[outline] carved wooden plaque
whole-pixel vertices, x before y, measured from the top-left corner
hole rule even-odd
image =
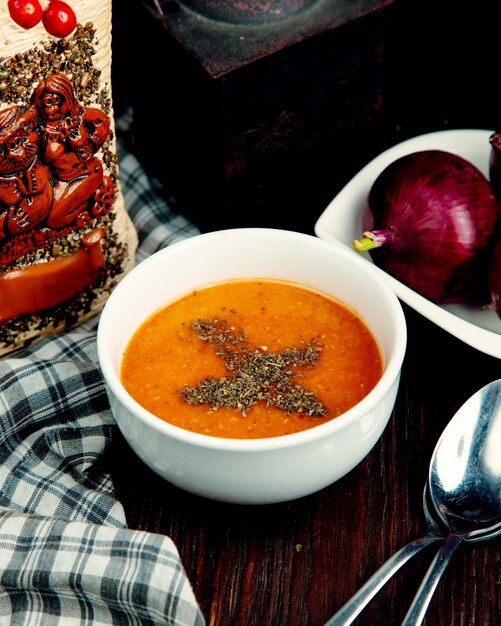
[[[120,185],[115,141],[111,86],[111,0],[71,0],[67,2],[28,0],[0,3],[0,355],[48,335],[77,325],[100,311],[112,289],[133,265],[137,239],[135,231],[125,210]]]

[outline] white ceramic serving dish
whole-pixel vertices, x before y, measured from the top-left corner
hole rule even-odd
[[[172,245],[143,261],[116,287],[104,308],[98,328],[98,354],[112,409],[120,429],[130,446],[150,468],[175,485],[201,496],[223,501],[246,504],[260,504],[290,500],[312,493],[336,481],[352,469],[368,454],[383,432],[394,406],[406,344],[405,318],[398,298],[374,267],[344,249],[312,236],[280,230],[251,228],[214,232],[197,236]],[[147,317],[164,305],[196,288],[227,279],[240,277],[264,277],[291,280],[335,296],[360,314],[379,342],[384,362],[384,372],[376,387],[357,405],[336,419],[303,432],[279,437],[248,440],[226,439],[193,433],[164,422],[148,412],[130,397],[120,382],[120,368],[122,356],[132,334]]]
[[[373,264],[369,253],[360,254],[353,249],[353,240],[361,237],[363,229],[362,225],[368,212],[367,198],[370,189],[377,176],[392,162],[400,157],[413,152],[430,149],[440,149],[460,155],[478,167],[488,177],[490,150],[489,138],[493,131],[466,129],[442,131],[418,136],[403,142],[382,153],[367,165],[338,193],[319,218],[315,226],[315,234],[322,239],[337,244],[349,250],[351,254],[360,256],[369,263]],[[436,305],[382,270],[377,269],[400,299],[433,322],[467,344],[489,355],[501,358],[501,321],[495,312],[487,308],[482,309],[462,304]]]

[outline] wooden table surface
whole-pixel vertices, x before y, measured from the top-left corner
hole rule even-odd
[[[384,434],[368,456],[343,479],[315,494],[293,502],[261,506],[236,506],[209,501],[186,493],[166,483],[145,467],[121,440],[113,450],[116,487],[131,527],[170,535],[176,543],[208,625],[215,626],[320,626],[337,611],[387,558],[426,529],[421,500],[431,454],[439,436],[453,414],[470,395],[487,382],[501,377],[501,361],[469,347],[405,306],[409,338],[396,407]],[[501,539],[463,546],[455,554],[438,587],[423,624],[430,626],[493,626],[501,624]],[[403,567],[353,623],[360,625],[400,624],[437,547],[430,546]]]

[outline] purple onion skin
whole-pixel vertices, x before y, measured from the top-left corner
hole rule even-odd
[[[489,170],[489,179],[495,195],[499,202],[501,199],[501,132],[499,131],[492,134],[489,139],[491,147],[490,153]]]
[[[405,156],[390,164],[378,177],[371,188],[368,201],[375,225],[371,233],[377,247],[370,250],[374,263],[421,295],[438,304],[472,301],[486,304],[489,300],[488,271],[489,257],[493,247],[500,218],[501,206],[496,200],[490,183],[475,166],[459,156],[440,150],[426,150]]]
[[[497,314],[501,319],[501,239],[495,245],[490,264],[488,277],[489,281],[490,298],[491,298],[490,306]]]

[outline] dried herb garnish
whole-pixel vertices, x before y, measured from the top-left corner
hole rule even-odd
[[[288,348],[276,353],[268,352],[266,346],[251,347],[246,338],[245,331],[228,325],[225,320],[195,320],[190,326],[195,332],[198,339],[213,344],[216,354],[224,361],[226,368],[233,375],[219,378],[208,376],[195,386],[187,386],[180,390],[182,400],[193,405],[208,405],[213,411],[220,407],[233,408],[239,411],[245,416],[252,407],[259,402],[264,402],[268,406],[274,406],[288,414],[297,413],[318,417],[327,415],[328,411],[313,393],[301,386],[295,379],[299,374],[296,369],[314,367],[314,363],[320,358],[322,344],[313,338],[305,347]]]

